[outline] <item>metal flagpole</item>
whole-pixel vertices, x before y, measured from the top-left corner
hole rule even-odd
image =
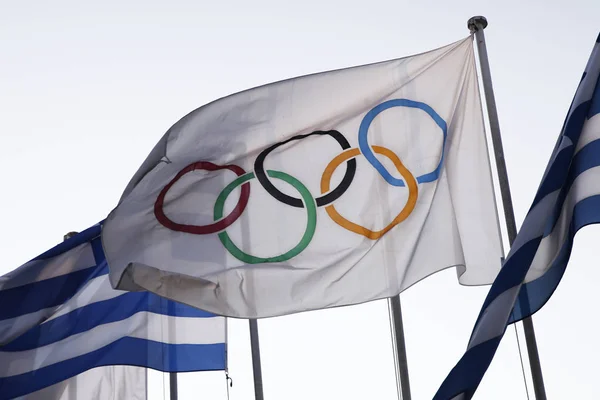
[[[510,245],[514,242],[517,232],[515,219],[501,137],[497,110],[493,90],[484,32],[488,24],[486,18],[482,16],[476,16],[468,19],[468,29],[475,34],[482,77],[484,94],[486,101],[493,145],[495,156],[501,194]],[[522,320],[524,329],[535,395],[537,400],[547,400],[546,396],[534,329],[531,316]]]
[[[177,373],[169,373],[170,393],[170,400],[177,400],[178,396],[177,383]]]
[[[77,398],[77,384],[76,380],[77,378],[70,380],[68,388],[68,399],[71,400],[76,400]],[[72,237],[78,234],[78,232],[72,231],[70,232],[69,232],[63,236],[63,241],[66,241]]]
[[[249,319],[249,327],[251,351],[253,375],[254,384],[255,400],[264,400],[262,373],[260,349],[258,323],[256,319]],[[246,247],[251,248],[251,235],[248,221],[242,218],[240,221],[241,241],[242,248]],[[249,151],[244,141],[230,143],[231,151],[237,154],[244,154]],[[256,290],[254,276],[251,272],[247,280],[248,297],[253,299]]]
[[[260,353],[260,349],[258,329],[257,319],[250,319],[249,321],[250,335],[251,349],[253,372],[254,382],[255,400],[264,400],[263,390],[262,373]]]
[[[401,306],[400,295],[392,297],[388,301],[391,317],[390,322],[393,326],[393,344],[395,348],[396,366],[396,379],[398,388],[398,392],[401,396],[401,400],[411,400],[411,394],[409,380],[407,360]]]

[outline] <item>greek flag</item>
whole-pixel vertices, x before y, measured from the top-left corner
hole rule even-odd
[[[98,224],[60,244],[14,271],[0,278],[0,399],[8,399],[29,394],[51,386],[97,367],[113,365],[125,365],[151,368],[166,372],[180,372],[210,370],[222,370],[226,368],[226,319],[144,292],[126,292],[112,289],[108,277],[108,266],[104,256],[100,236],[102,225]]]
[[[531,208],[514,242],[504,265],[489,292],[476,323],[469,342],[468,349],[440,387],[434,399],[470,399],[476,390],[496,351],[507,325],[531,315],[541,308],[550,297],[559,283],[568,263],[575,233],[585,225],[600,223],[600,87],[598,83],[600,72],[600,35],[591,55],[567,116],[566,120]]]

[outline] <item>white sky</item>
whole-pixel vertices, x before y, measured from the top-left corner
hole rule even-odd
[[[0,1],[0,132],[2,140],[0,216],[0,274],[6,273],[61,241],[66,232],[84,229],[104,218],[112,210],[129,179],[164,132],[184,114],[216,98],[260,84],[300,75],[401,57],[439,47],[469,35],[465,24],[470,16],[482,14],[490,21],[486,36],[517,221],[519,225],[527,212],[599,30],[600,3],[594,0],[468,1],[305,0],[301,2],[265,1],[97,1]],[[395,380],[386,301],[259,321],[266,400],[320,399],[396,399]],[[534,318],[548,398],[600,398],[595,366],[600,347],[595,336],[599,326],[594,311],[599,303],[594,286],[600,277],[595,251],[599,229],[591,226],[579,233],[568,271],[552,299]],[[431,277],[401,294],[413,399],[430,399],[464,350],[487,288],[459,287],[453,269]],[[514,330],[510,327],[475,399],[527,399]],[[230,390],[231,400],[253,399],[253,390],[247,322],[238,320],[229,323],[229,363],[234,385]],[[180,379],[180,399],[226,399],[225,379],[222,373],[200,373]],[[153,374],[150,388],[161,398],[161,374]],[[526,358],[522,329],[519,323],[521,343]]]

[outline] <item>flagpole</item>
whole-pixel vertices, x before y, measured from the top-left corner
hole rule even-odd
[[[171,372],[170,374],[169,372],[170,393],[170,400],[177,400],[178,396],[177,381],[177,373],[175,373]]]
[[[70,383],[68,387],[68,400],[77,400],[77,386],[76,377],[75,379],[71,379]],[[78,234],[78,232],[72,231],[70,232],[69,232],[63,236],[63,241],[66,241],[74,236]]]
[[[396,365],[396,381],[398,394],[401,395],[401,400],[411,400],[411,394],[409,380],[408,368],[402,315],[400,296],[398,295],[388,299],[390,311],[390,323],[392,324],[393,340],[393,344],[395,349]]]
[[[263,390],[262,373],[260,353],[260,349],[258,329],[257,319],[249,319],[250,337],[251,349],[253,372],[254,382],[255,400],[264,400]]]
[[[506,166],[501,138],[498,115],[494,96],[484,31],[488,24],[486,18],[482,16],[476,16],[468,19],[468,29],[474,34],[478,49],[478,53],[486,102],[497,169],[502,200],[510,245],[514,242],[517,232],[515,219]],[[522,320],[524,329],[535,395],[537,400],[547,400],[541,367],[533,323],[530,316]]]

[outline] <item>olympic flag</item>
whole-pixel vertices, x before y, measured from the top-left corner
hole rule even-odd
[[[461,284],[472,285],[491,283],[500,269],[501,245],[471,37],[438,49],[411,57],[291,79],[234,94],[197,109],[180,120],[164,135],[130,182],[119,203],[106,220],[102,235],[113,287],[125,290],[146,290],[224,316],[257,318],[358,303],[394,296],[430,274],[456,266]]]

